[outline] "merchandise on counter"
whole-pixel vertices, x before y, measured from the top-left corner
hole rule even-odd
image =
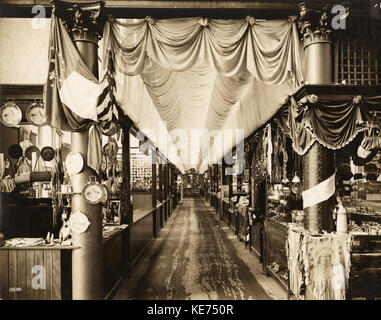
[[[5,240],[4,235],[1,231],[0,234],[0,247],[4,246],[5,244]]]
[[[38,246],[43,245],[46,243],[45,239],[41,238],[13,238],[5,241],[5,247],[17,247],[34,246]]]

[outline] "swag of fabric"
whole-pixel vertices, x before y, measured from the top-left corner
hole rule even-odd
[[[286,112],[279,112],[276,117],[277,122],[293,141],[293,149],[300,155],[304,155],[309,149],[315,141],[328,148],[334,150],[342,148],[351,142],[358,134],[366,129],[367,123],[371,121],[369,110],[370,104],[377,104],[381,103],[381,96],[368,98],[358,96],[350,101],[340,101],[336,100],[320,99],[313,95],[303,98],[298,104],[291,95],[290,100],[288,116]]]
[[[124,112],[133,119],[139,128],[149,126],[153,117],[166,121],[168,131],[178,128],[189,130],[195,128],[209,130],[227,128],[231,129],[244,128],[246,137],[271,118],[281,106],[290,92],[299,87],[303,80],[299,51],[299,42],[297,30],[294,22],[290,20],[258,21],[251,17],[240,20],[221,20],[194,18],[155,20],[151,18],[129,23],[119,20],[111,20],[107,22],[104,29],[102,46],[104,62],[110,50],[114,58],[117,100]],[[128,87],[140,88],[141,92],[136,100]],[[147,102],[151,104],[158,113],[148,112]]]
[[[52,14],[49,44],[49,67],[47,80],[44,89],[44,102],[47,121],[51,126],[61,130],[75,132],[88,130],[89,138],[87,157],[89,166],[99,173],[101,162],[101,154],[102,150],[101,141],[101,135],[102,131],[107,133],[110,127],[110,123],[117,120],[117,112],[115,102],[112,93],[112,83],[110,83],[110,77],[105,76],[100,83],[83,61],[60,18]]]

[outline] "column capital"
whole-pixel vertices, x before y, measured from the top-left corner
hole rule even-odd
[[[103,28],[105,20],[104,9],[104,1],[84,2],[76,3],[57,0],[53,0],[53,11],[56,16],[62,19],[63,22],[69,33],[74,41],[88,41],[96,44],[97,45],[102,36]]]
[[[299,15],[297,19],[297,24],[301,37],[301,39],[305,47],[314,43],[331,43],[334,29],[333,24],[333,19],[338,13],[333,10],[332,9],[339,4],[323,4],[303,2],[299,4]],[[338,5],[340,6],[348,12],[349,8],[349,2],[344,2]]]
[[[331,43],[332,29],[330,23],[330,15],[331,9],[327,6],[319,7],[319,6],[304,2],[299,4],[299,14],[298,18],[297,23],[303,44],[307,46],[313,43],[322,42]]]

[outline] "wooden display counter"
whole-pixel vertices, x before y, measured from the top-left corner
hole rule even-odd
[[[264,245],[263,266],[264,274],[273,276],[289,294],[289,289],[288,280],[285,279],[286,274],[288,279],[288,268],[286,250],[286,243],[288,236],[288,227],[287,223],[279,222],[267,218],[264,222]]]
[[[77,247],[69,246],[26,246],[22,247],[0,247],[0,298],[6,300],[50,300],[71,299],[71,251]],[[45,284],[42,280],[45,273]]]
[[[151,244],[154,239],[154,224],[157,219],[155,212],[156,212],[156,208],[152,208],[149,212],[133,223],[130,227],[130,232],[129,259],[129,263],[131,268],[136,265],[137,262],[147,247]],[[162,205],[158,206],[161,207]],[[157,225],[156,228],[157,231]]]
[[[125,268],[127,260],[127,252],[123,251],[128,249],[123,246],[124,238],[128,236],[129,230],[129,226],[125,225],[121,226],[110,227],[108,231],[104,230],[103,233],[103,263],[104,285],[104,291],[105,299],[108,299],[110,295],[112,295],[114,289],[119,283],[122,279],[126,272]]]
[[[257,257],[258,257],[260,262],[262,262],[263,256],[263,223],[257,220],[254,220],[253,223],[250,228],[250,250],[254,252]]]
[[[370,299],[381,298],[381,235],[355,235],[352,243],[351,264],[351,270],[349,282],[348,295],[348,299],[359,298],[363,298]]]
[[[248,230],[249,226],[248,213],[248,207],[244,206],[242,209],[238,208],[237,213],[237,218],[236,216],[237,222],[236,224],[237,228],[237,235],[240,241],[246,242],[247,240]]]

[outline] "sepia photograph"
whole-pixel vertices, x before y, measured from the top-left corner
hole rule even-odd
[[[197,318],[201,316],[241,319],[260,299],[275,302],[381,300],[381,0],[189,0],[0,0],[0,301],[0,305],[9,300],[72,300],[122,301],[142,319]]]

